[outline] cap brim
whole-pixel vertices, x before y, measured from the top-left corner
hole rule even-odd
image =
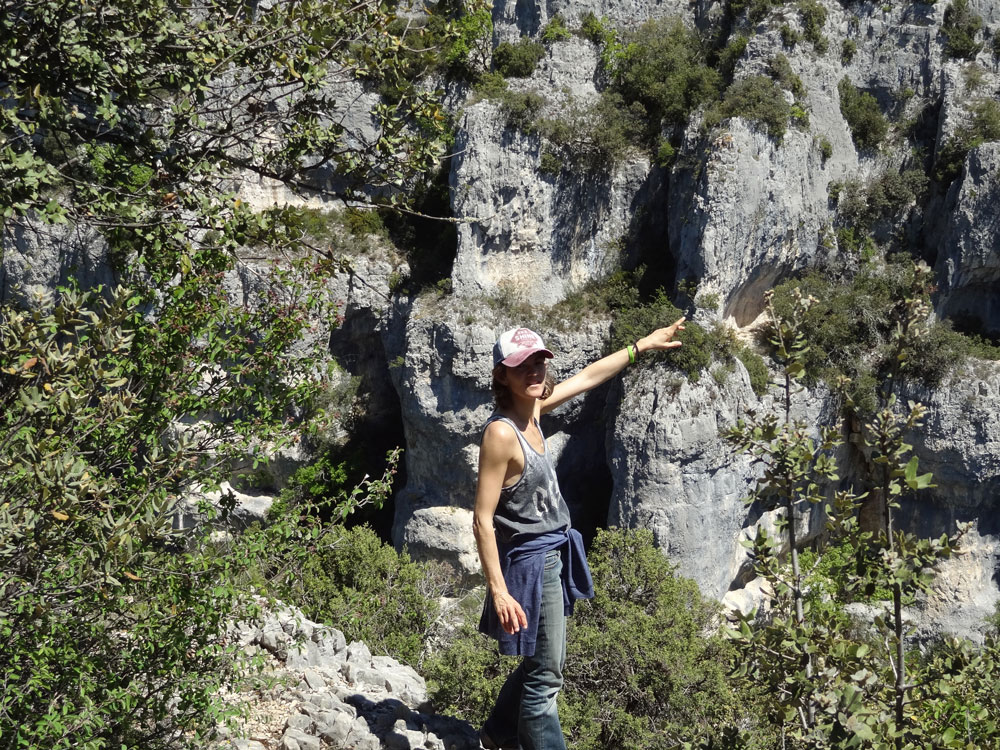
[[[535,354],[540,352],[544,354],[546,358],[553,358],[554,356],[552,352],[544,348],[533,348],[529,349],[517,350],[499,363],[509,367],[515,367],[521,364],[528,358]]]

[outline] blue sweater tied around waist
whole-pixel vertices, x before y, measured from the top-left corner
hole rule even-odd
[[[542,594],[545,557],[550,550],[559,549],[562,554],[562,590],[565,615],[572,615],[575,599],[591,599],[594,595],[592,579],[586,559],[582,537],[574,528],[543,533],[511,543],[498,543],[501,570],[510,595],[519,603],[525,612],[528,625],[513,634],[508,634],[501,625],[490,594],[487,595],[479,627],[479,631],[497,639],[501,653],[507,655],[533,656],[535,652]]]

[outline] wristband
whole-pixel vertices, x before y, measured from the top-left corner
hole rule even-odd
[[[634,364],[636,360],[636,351],[635,347],[631,344],[626,346],[626,351],[628,355],[629,364]]]

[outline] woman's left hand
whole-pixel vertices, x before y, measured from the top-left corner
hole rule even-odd
[[[655,330],[647,336],[640,339],[635,343],[639,352],[654,350],[661,350],[680,347],[682,342],[673,339],[677,332],[685,329],[683,323],[687,319],[683,316],[669,326]]]

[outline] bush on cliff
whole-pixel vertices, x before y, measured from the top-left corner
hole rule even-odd
[[[888,132],[888,121],[882,113],[876,99],[870,93],[861,91],[845,76],[838,85],[840,108],[851,132],[854,143],[861,149],[877,150],[884,140]]]
[[[349,640],[363,640],[373,653],[384,653],[409,664],[418,664],[429,631],[439,612],[438,600],[442,579],[431,565],[414,562],[406,552],[398,552],[365,526],[350,528],[331,526],[323,529],[322,535],[309,545],[309,554],[286,570],[286,574],[267,588],[276,598],[296,604],[311,620],[327,623],[341,630]],[[278,507],[272,515],[276,518],[287,511]]]

